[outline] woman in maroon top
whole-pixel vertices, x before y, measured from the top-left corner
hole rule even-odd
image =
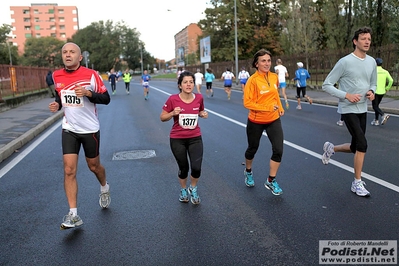
[[[201,173],[201,168],[203,153],[203,146],[200,128],[198,124],[199,117],[208,118],[208,113],[204,109],[203,95],[192,93],[195,86],[195,76],[190,72],[186,71],[181,73],[178,79],[178,86],[180,90],[180,94],[171,95],[164,105],[160,118],[163,123],[173,118],[174,122],[170,134],[170,144],[172,152],[177,162],[179,169],[178,177],[181,187],[179,201],[186,203],[189,201],[189,193],[191,196],[191,202],[194,204],[199,204],[200,200],[197,189],[197,183]],[[191,164],[190,186],[187,190],[187,180],[189,169]]]

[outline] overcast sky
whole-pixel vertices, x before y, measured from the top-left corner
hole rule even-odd
[[[168,61],[175,58],[174,35],[176,34],[191,23],[196,23],[205,17],[204,12],[208,5],[206,0],[150,0],[116,1],[94,0],[70,0],[48,1],[20,0],[15,0],[11,1],[1,0],[0,5],[0,26],[4,23],[11,24],[10,11],[10,6],[31,6],[32,3],[56,3],[60,6],[77,6],[79,14],[79,26],[81,29],[89,25],[93,22],[112,20],[116,23],[123,20],[131,28],[140,33],[140,40],[144,42],[147,51],[154,57]]]

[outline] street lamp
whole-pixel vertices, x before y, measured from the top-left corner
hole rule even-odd
[[[9,55],[10,65],[12,66],[13,65],[12,60],[12,56],[10,46],[8,42],[9,41],[6,42],[7,44]]]
[[[141,73],[143,76],[143,57],[142,46],[140,43],[139,47],[141,55]]]
[[[10,46],[8,42],[8,39],[6,42],[8,49],[9,55],[10,65],[12,66],[13,65],[12,60],[12,56]]]
[[[238,84],[238,48],[237,31],[237,9],[236,0],[234,0],[234,12],[235,30],[235,57],[236,81],[237,86]]]

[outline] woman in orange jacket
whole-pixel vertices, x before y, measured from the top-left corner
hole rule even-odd
[[[252,66],[257,70],[248,80],[245,87],[243,104],[249,111],[246,130],[247,135],[248,147],[245,153],[245,161],[246,169],[244,170],[245,184],[249,187],[254,187],[254,182],[252,168],[253,160],[258,149],[263,131],[265,130],[272,146],[272,154],[270,162],[269,176],[264,184],[267,189],[271,190],[272,194],[277,195],[282,195],[282,190],[275,179],[279,167],[281,162],[283,151],[283,132],[280,117],[284,115],[284,110],[281,103],[278,90],[279,83],[277,74],[270,72],[271,64],[271,54],[268,50],[260,49],[254,56]]]

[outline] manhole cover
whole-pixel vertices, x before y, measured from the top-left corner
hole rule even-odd
[[[131,160],[140,159],[151,158],[156,156],[156,154],[154,150],[134,150],[132,151],[123,151],[114,153],[113,156],[112,160]]]

